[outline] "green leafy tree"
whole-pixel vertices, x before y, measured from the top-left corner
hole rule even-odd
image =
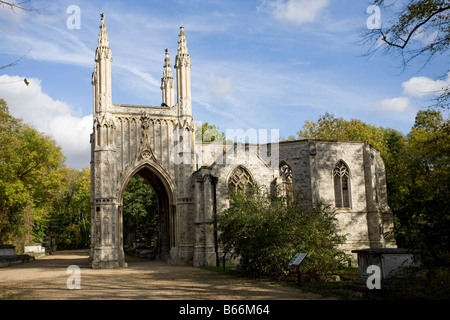
[[[197,126],[195,130],[195,137],[196,141],[209,142],[224,142],[225,140],[225,134],[218,129],[215,125],[211,125],[207,122],[200,125],[202,126]]]
[[[8,107],[5,101],[0,98],[0,242],[14,244],[20,247],[27,242],[37,241],[33,235],[33,228],[35,221],[39,221],[42,216],[46,214],[46,210],[51,198],[55,193],[59,185],[58,171],[63,165],[65,159],[60,147],[57,146],[54,140],[10,115]]]
[[[299,130],[297,134],[299,139],[314,139],[337,140],[343,140],[366,141],[379,150],[381,155],[386,162],[392,161],[392,151],[401,148],[404,139],[401,133],[393,129],[387,129],[368,124],[356,119],[347,120],[329,113],[325,113],[325,115],[319,117],[318,121],[306,121],[303,126],[302,130]]]
[[[399,177],[394,183],[398,192],[396,196],[395,211],[399,226],[398,231],[400,241],[407,246],[424,249],[434,262],[439,263],[443,262],[442,258],[449,254],[450,214],[449,210],[450,204],[450,129],[448,120],[444,120],[439,110],[418,111],[414,125],[407,137],[407,142],[399,154],[399,160],[398,165]]]
[[[90,192],[90,169],[84,169],[80,171],[74,169],[64,168],[60,170],[61,184],[52,204],[50,217],[42,224],[45,226],[45,234],[55,241],[56,249],[74,249],[87,248],[90,243],[91,206],[90,201],[91,197]]]
[[[327,274],[339,268],[346,260],[345,254],[339,250],[338,246],[344,242],[344,237],[338,234],[333,214],[321,207],[308,210],[303,209],[300,201],[287,201],[283,197],[266,194],[257,188],[249,188],[245,191],[239,191],[232,194],[231,199],[232,204],[230,208],[218,214],[218,228],[225,251],[231,252],[240,257],[244,272],[250,275],[268,275],[280,277],[287,275],[294,270],[287,265],[296,252],[308,252],[308,258],[302,265],[303,273],[311,278],[320,280],[325,278]]]
[[[146,180],[136,175],[131,178],[125,190],[123,198],[123,225],[125,242],[141,239],[146,239],[149,245],[155,244],[158,236],[158,205],[156,195],[154,191],[146,181]]]

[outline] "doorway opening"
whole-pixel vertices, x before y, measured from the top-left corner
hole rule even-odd
[[[149,183],[139,176],[135,175],[129,181],[124,191],[123,200],[123,241],[124,251],[126,255],[137,256],[149,259],[156,259],[160,253],[159,242],[159,226],[158,201],[155,192]]]
[[[167,189],[161,179],[151,170],[144,167],[130,178],[123,192],[122,203],[122,240],[125,256],[138,257],[153,260],[158,260],[169,261],[171,240],[170,233],[171,219],[169,199]]]

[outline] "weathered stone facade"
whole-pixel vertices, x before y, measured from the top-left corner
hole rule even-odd
[[[396,246],[392,234],[393,223],[387,200],[384,165],[378,151],[365,142],[356,142],[307,140],[287,142],[276,144],[207,143],[195,142],[194,121],[192,116],[190,74],[191,65],[186,43],[184,28],[180,28],[177,55],[175,61],[176,79],[173,79],[168,49],[165,53],[163,76],[161,80],[162,106],[138,106],[113,104],[111,97],[111,68],[112,58],[103,14],[95,59],[95,67],[92,78],[94,101],[94,125],[91,137],[91,194],[92,214],[91,247],[90,257],[93,268],[114,268],[126,266],[123,248],[122,204],[125,187],[132,176],[138,174],[149,182],[157,194],[159,206],[159,235],[160,258],[174,264],[215,265],[218,251],[216,229],[213,222],[214,215],[228,207],[228,192],[230,188],[237,188],[240,184],[253,183],[266,187],[282,186],[286,193],[301,192],[310,207],[319,203],[331,205],[332,210],[337,209],[341,231],[349,238],[345,248],[349,253],[352,249]]]

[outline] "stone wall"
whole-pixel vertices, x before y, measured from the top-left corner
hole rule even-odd
[[[260,186],[264,186],[269,190],[281,182],[278,169],[278,164],[285,163],[291,167],[293,179],[293,191],[300,193],[305,200],[305,204],[307,208],[320,204],[325,205],[330,210],[335,212],[340,232],[346,236],[346,243],[341,247],[356,261],[356,255],[351,253],[351,250],[364,248],[395,247],[395,241],[392,236],[392,214],[387,204],[386,182],[383,162],[378,151],[365,142],[351,141],[302,140],[279,143],[279,160],[271,162],[263,160],[260,154],[258,145],[232,144],[211,143],[202,145],[202,150],[197,153],[197,159],[201,160],[196,174],[199,181],[206,176],[217,177],[216,192],[216,211],[222,211],[229,207],[228,194],[228,181],[234,169],[241,166],[248,170],[254,182]],[[347,165],[349,172],[349,180],[350,206],[345,208],[336,208],[335,203],[335,196],[333,180],[333,170],[338,161],[342,161]],[[210,195],[199,195],[197,209],[201,213],[208,206],[213,206],[212,202],[205,201],[205,197],[211,199]],[[201,193],[203,189],[199,187],[197,191]]]
[[[311,205],[323,204],[336,213],[339,228],[342,234],[346,235],[347,240],[343,248],[349,255],[352,249],[384,247],[395,247],[395,241],[393,237],[393,223],[392,214],[387,203],[386,181],[383,161],[378,151],[367,143],[358,141],[340,141],[305,140],[280,143],[280,161],[285,161],[292,167],[294,191],[301,192]],[[349,183],[350,203],[349,208],[336,208],[333,179],[333,169],[338,161],[343,161],[347,165],[350,175]],[[354,261],[357,255],[352,254]]]

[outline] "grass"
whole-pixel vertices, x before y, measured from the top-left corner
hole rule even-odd
[[[359,290],[351,290],[348,286],[355,286],[358,275],[358,268],[352,267],[348,267],[337,271],[334,275],[339,275],[341,281],[338,282],[328,281],[319,282],[303,277],[300,289],[307,292],[316,293],[326,297],[335,297],[339,299],[349,299],[353,300],[357,299],[380,300],[446,300],[450,299],[450,267],[436,267],[431,270],[423,268],[405,268],[403,276],[389,282],[391,289],[374,290],[370,290],[366,288],[364,283],[360,283]],[[297,275],[294,271],[290,276],[283,279],[276,279],[268,277],[261,277],[256,280],[275,282],[280,285],[298,288],[297,283]],[[242,277],[250,279],[255,279],[236,273],[229,272],[236,266],[227,266],[224,272],[223,267],[201,267],[202,269],[216,272],[236,277]]]
[[[357,299],[358,297],[351,294],[344,286],[354,281],[358,275],[358,268],[348,267],[334,273],[340,277],[342,281],[338,282],[330,282],[302,281],[301,287],[298,287],[297,282],[297,275],[294,271],[289,278],[283,279],[275,279],[268,277],[258,278],[259,281],[268,281],[275,282],[279,285],[295,288],[308,292],[319,294],[325,297],[335,297],[339,299]],[[237,266],[227,266],[224,271],[223,266],[217,267],[198,267],[201,269],[215,272],[226,275],[237,277],[242,277],[255,280],[255,278],[248,277],[236,272],[232,272]]]
[[[232,265],[227,265],[225,268],[225,270],[223,270],[223,266],[217,267],[199,267],[199,268],[204,270],[213,271],[222,274],[231,274],[230,270],[232,270],[236,268],[236,266]]]
[[[6,292],[0,295],[0,300],[17,300],[17,297],[13,294],[15,293],[10,292]]]

